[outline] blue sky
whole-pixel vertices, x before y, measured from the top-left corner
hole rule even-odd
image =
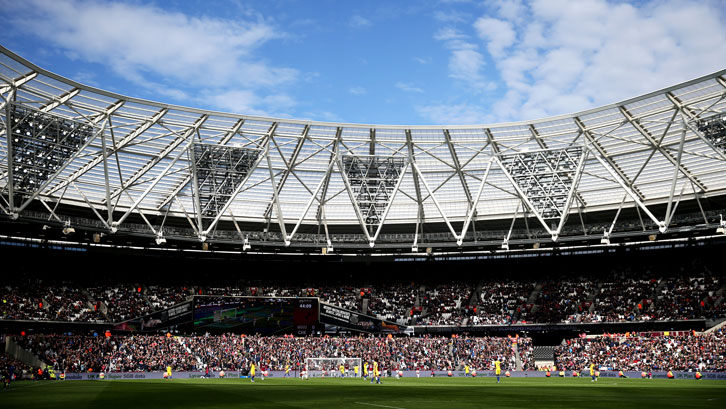
[[[162,1],[0,0],[0,21],[5,29],[1,42],[6,47],[46,69],[87,84],[128,95],[168,103],[253,115],[372,124],[479,124],[531,119],[573,112],[622,100],[726,68],[726,13],[720,1],[686,1],[666,0],[631,2],[605,0],[473,1],[459,0],[339,1],[285,0],[247,1]]]

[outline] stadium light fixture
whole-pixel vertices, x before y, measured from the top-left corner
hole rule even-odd
[[[96,243],[100,243],[100,240],[102,236],[100,233],[94,233],[93,236],[93,242]]]
[[[156,237],[155,240],[155,241],[157,245],[161,245],[166,244],[166,240],[163,236],[161,232],[159,232]]]
[[[609,245],[611,244],[610,240],[610,236],[609,232],[605,231],[604,232],[602,239],[601,237],[600,243],[602,244]]]
[[[75,229],[71,226],[70,221],[67,221],[64,226],[64,227],[62,231],[64,235],[67,235],[75,233]]]
[[[417,244],[413,244],[411,248],[412,252],[416,253],[417,251],[418,253],[418,248]]]
[[[722,215],[720,213],[720,221],[719,226],[716,231],[718,233],[726,235],[726,221],[724,220]]]
[[[249,243],[249,242],[248,238],[244,238],[243,247],[242,246],[243,251],[248,251],[251,247]]]
[[[505,238],[501,245],[501,248],[504,250],[509,250],[509,240]]]

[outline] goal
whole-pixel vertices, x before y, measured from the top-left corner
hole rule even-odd
[[[358,366],[358,372],[357,376],[360,377],[362,373],[362,367],[361,358],[318,357],[316,358],[305,358],[305,368],[309,377],[319,377],[323,376],[328,377],[339,377],[343,376],[340,370],[340,366],[343,365],[345,369],[344,374],[345,377],[355,377],[354,367]]]

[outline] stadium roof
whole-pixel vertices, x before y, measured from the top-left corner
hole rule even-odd
[[[368,125],[265,118],[188,108],[133,98],[83,85],[42,69],[0,46],[0,88],[3,126],[0,131],[0,211],[15,218],[39,200],[56,220],[65,220],[49,203],[77,206],[91,211],[105,230],[116,231],[131,216],[144,218],[151,235],[164,236],[166,218],[182,220],[202,240],[218,238],[220,222],[232,227],[228,236],[249,237],[238,227],[254,225],[279,231],[280,242],[295,243],[302,232],[316,231],[330,243],[328,227],[345,226],[365,237],[363,246],[376,244],[380,232],[391,226],[409,226],[416,243],[423,224],[442,224],[460,246],[468,240],[473,223],[490,220],[506,221],[532,217],[556,241],[570,215],[633,209],[663,232],[671,226],[678,203],[726,194],[726,149],[716,134],[704,130],[710,122],[723,130],[726,107],[726,70],[621,102],[573,114],[522,122],[460,126]],[[8,139],[8,127],[17,134],[20,126],[64,120],[74,129],[83,129],[76,146],[58,153],[58,144],[40,141],[40,133]],[[56,164],[46,175],[36,169],[41,160],[25,166],[26,156],[37,157],[40,150]],[[35,180],[21,182],[17,173],[29,170],[36,173]],[[149,217],[163,218],[162,223],[148,223]]]

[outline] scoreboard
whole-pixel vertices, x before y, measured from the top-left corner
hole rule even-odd
[[[284,334],[305,335],[311,334],[322,326],[319,323],[319,303],[317,298],[261,297],[209,296],[194,296],[193,321],[196,330],[214,333],[224,333],[229,332],[268,335],[280,335]]]

